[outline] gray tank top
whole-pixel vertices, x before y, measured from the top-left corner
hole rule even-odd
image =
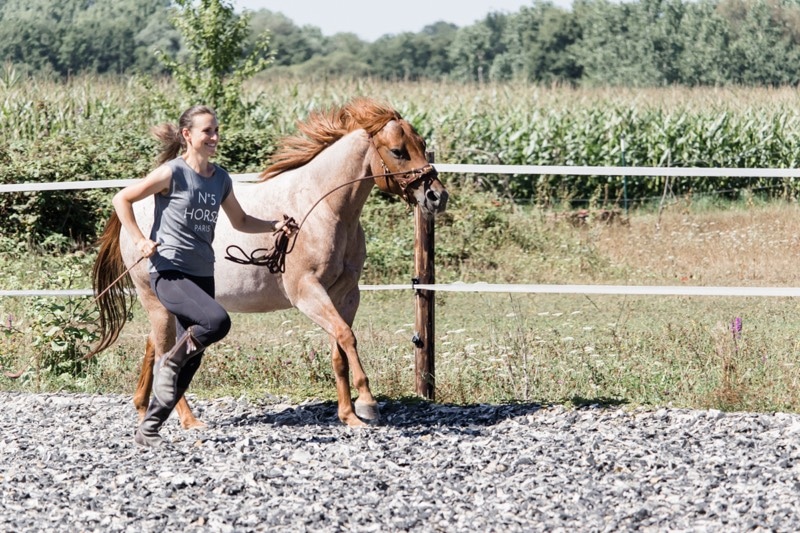
[[[149,272],[176,270],[195,276],[214,276],[214,259],[212,244],[220,206],[232,189],[232,180],[227,172],[219,166],[214,165],[215,171],[211,177],[205,178],[190,168],[181,156],[166,163],[172,170],[171,184],[167,194],[155,194],[154,224],[150,236],[151,240],[160,243],[155,254],[150,259]]]

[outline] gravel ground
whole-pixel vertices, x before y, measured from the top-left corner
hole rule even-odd
[[[210,428],[186,432],[171,418],[161,432],[172,444],[158,450],[138,448],[131,439],[136,419],[129,397],[110,395],[0,393],[0,531],[427,531],[800,531],[800,416],[792,414],[727,414],[714,411],[542,407],[534,405],[485,405],[466,407],[425,403],[382,402],[383,424],[356,431],[340,425],[331,402],[309,402],[295,406],[273,398],[257,404],[231,398],[191,402]]]

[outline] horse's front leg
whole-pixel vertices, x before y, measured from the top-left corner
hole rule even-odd
[[[376,421],[379,417],[376,401],[369,387],[369,381],[362,367],[358,353],[356,338],[351,328],[359,301],[359,295],[357,286],[348,291],[337,309],[326,290],[314,279],[305,279],[302,283],[302,297],[294,303],[297,308],[330,334],[332,342],[332,363],[336,384],[339,419],[349,426],[354,427],[366,425],[359,416],[368,421]],[[358,392],[355,411],[352,403],[349,374],[351,370],[353,375],[353,383]],[[329,292],[335,293],[336,285]]]
[[[343,342],[335,342],[332,348],[334,359],[337,354],[346,358],[352,374],[354,386],[358,392],[358,396],[355,402],[355,413],[362,420],[372,423],[378,422],[380,418],[379,408],[369,386],[369,381],[361,363],[357,348],[357,341],[352,331],[352,327],[360,302],[360,291],[358,285],[359,277],[358,270],[348,268],[328,292],[336,303],[336,310],[347,325],[350,335],[344,335]],[[352,337],[352,345],[348,342]]]
[[[341,373],[346,381],[348,374],[348,367],[352,373],[353,385],[359,393],[355,403],[355,413],[360,420],[372,423],[378,422],[380,418],[379,408],[369,386],[369,381],[361,363],[357,348],[357,340],[352,331],[352,327],[360,302],[360,291],[358,287],[358,274],[354,271],[346,271],[328,291],[332,298],[336,303],[336,310],[346,325],[344,333],[333,339],[332,348],[332,356],[335,370],[338,361],[346,362]],[[347,387],[348,400],[350,392],[348,382]]]
[[[364,420],[375,423],[379,418],[379,413],[376,401],[369,387],[369,381],[361,364],[356,347],[356,339],[351,329],[346,323],[342,322],[336,329],[336,333],[332,337],[332,365],[336,383],[339,419],[349,426],[354,427],[364,426]],[[352,402],[349,375],[351,369],[353,374],[353,384],[358,391],[358,397],[355,403],[355,410]]]
[[[347,378],[349,374],[350,360],[348,353],[354,353],[354,364],[352,365],[353,385],[359,393],[355,403],[355,413],[359,419],[372,423],[378,422],[380,418],[379,408],[369,386],[369,381],[361,364],[356,348],[357,341],[353,335],[353,349],[349,351],[347,347],[342,347],[336,339],[332,339],[332,361],[338,389],[340,376],[344,376],[343,386],[346,387],[348,399],[350,394],[350,386]],[[340,419],[342,414],[340,411]]]

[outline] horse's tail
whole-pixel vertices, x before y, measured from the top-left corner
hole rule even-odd
[[[130,276],[126,274],[126,267],[122,257],[120,246],[120,236],[122,225],[116,213],[112,213],[100,238],[98,254],[93,267],[93,287],[100,313],[99,319],[100,335],[100,342],[84,358],[90,358],[107,348],[116,341],[123,327],[127,320],[133,304],[132,283]]]

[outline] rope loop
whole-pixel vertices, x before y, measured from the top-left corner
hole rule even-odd
[[[285,265],[286,255],[291,252],[294,246],[299,228],[293,218],[284,215],[284,226],[290,227],[293,231],[291,236],[287,235],[282,228],[274,232],[275,239],[273,248],[259,248],[254,250],[249,254],[237,245],[231,245],[227,247],[225,259],[226,259],[238,264],[245,265],[266,266],[271,274],[285,273]],[[238,252],[238,255],[234,255],[232,251]]]

